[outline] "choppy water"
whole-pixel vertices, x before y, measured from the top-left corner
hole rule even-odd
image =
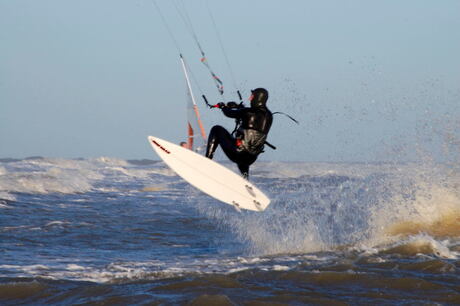
[[[0,305],[32,304],[91,304],[106,305],[145,304],[242,305],[287,304],[291,305],[320,304],[454,305],[460,302],[460,175],[456,169],[446,165],[331,164],[305,163],[256,162],[251,179],[274,200],[264,213],[244,211],[240,213],[230,206],[219,203],[191,187],[176,176],[162,162],[130,161],[107,158],[76,160],[36,158],[23,160],[3,160],[0,164]]]

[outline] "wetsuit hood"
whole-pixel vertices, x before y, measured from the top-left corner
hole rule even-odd
[[[252,100],[250,101],[252,109],[253,108],[259,108],[266,107],[266,105],[268,98],[268,92],[266,89],[262,88],[257,88],[251,91],[253,96]]]

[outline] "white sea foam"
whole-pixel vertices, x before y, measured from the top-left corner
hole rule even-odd
[[[275,271],[286,271],[291,269],[292,268],[287,266],[281,265],[275,265],[271,268]]]
[[[72,161],[53,159],[45,159],[43,160],[29,160],[12,163],[7,164],[8,170],[7,174],[0,176],[0,191],[11,193],[11,192],[28,193],[50,193],[54,192],[63,193],[68,193],[85,192],[92,189],[91,180],[102,178],[96,175],[93,171],[80,165],[78,161]]]
[[[74,193],[83,193],[95,190],[106,192],[115,192],[118,190],[115,186],[119,183],[131,183],[136,181],[145,181],[145,184],[153,185],[160,182],[164,184],[164,180],[161,180],[161,176],[175,177],[175,173],[163,164],[148,166],[135,166],[123,160],[114,158],[100,157],[100,158],[81,160],[73,160],[54,158],[31,159],[5,163],[0,166],[0,199],[15,199],[12,193],[30,193],[34,194],[61,193],[69,194]]]
[[[117,167],[117,166],[121,167],[125,167],[129,165],[129,163],[125,160],[120,159],[111,157],[96,157],[98,158],[93,158],[88,160],[88,161],[96,163],[104,164],[105,165]]]
[[[248,257],[243,260],[240,256],[239,258],[216,258],[203,261],[199,260],[181,261],[172,260],[169,262],[161,261],[145,261],[137,262],[133,261],[115,262],[101,267],[87,266],[81,263],[54,264],[42,265],[44,264],[29,265],[0,265],[0,269],[7,270],[14,273],[19,276],[28,277],[32,276],[53,279],[62,279],[94,282],[101,283],[113,282],[118,280],[155,279],[162,279],[182,276],[186,274],[195,274],[217,273],[228,274],[247,270],[256,267],[265,271],[287,271],[296,267],[298,261],[287,261],[282,264],[273,262],[273,259],[265,258],[252,258]]]
[[[13,195],[9,193],[4,191],[0,191],[0,207],[7,208],[5,207],[10,207],[7,205],[7,201],[16,201],[16,197]]]
[[[68,269],[66,270],[72,271],[76,271],[85,270],[85,267],[79,265],[73,264],[68,264],[66,268]]]
[[[69,222],[65,221],[61,221],[55,220],[57,221],[51,221],[46,224],[45,223],[45,227],[61,226],[65,225],[70,224]]]

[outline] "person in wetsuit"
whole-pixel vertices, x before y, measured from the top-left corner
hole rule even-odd
[[[265,142],[272,123],[273,117],[271,112],[266,106],[268,98],[268,91],[263,88],[253,89],[250,98],[250,107],[240,107],[234,102],[230,102],[226,105],[221,102],[215,106],[220,108],[225,116],[237,119],[237,128],[234,133],[230,134],[226,129],[219,125],[213,126],[209,134],[206,152],[206,157],[212,159],[215,151],[219,145],[230,160],[236,163],[242,175],[247,179],[249,175],[249,167],[257,158],[259,154],[263,152]]]

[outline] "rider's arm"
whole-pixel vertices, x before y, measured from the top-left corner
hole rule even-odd
[[[245,110],[245,108],[232,108],[224,107],[223,109],[222,107],[222,112],[223,112],[225,116],[232,118],[241,118]]]

